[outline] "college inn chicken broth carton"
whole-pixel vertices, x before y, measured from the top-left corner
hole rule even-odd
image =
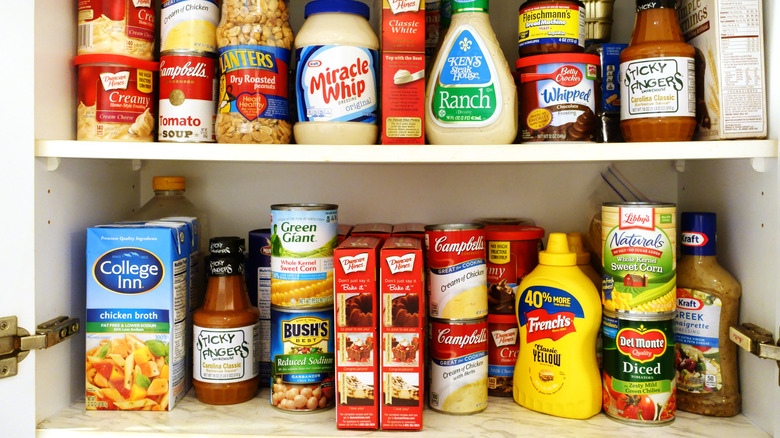
[[[191,249],[190,226],[183,222],[150,222],[103,225],[87,229],[86,270],[87,283],[86,378],[86,409],[91,410],[140,410],[169,411],[185,395],[191,383],[187,376],[188,354],[192,353],[188,345],[189,317],[189,258]]]

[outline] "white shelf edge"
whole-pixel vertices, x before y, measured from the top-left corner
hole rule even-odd
[[[138,160],[186,160],[209,161],[260,162],[353,163],[516,163],[657,160],[735,159],[776,158],[778,154],[777,140],[744,140],[650,143],[532,143],[505,145],[263,145],[200,143],[166,143],[96,142],[53,140],[35,140],[35,156],[46,158],[125,159]]]

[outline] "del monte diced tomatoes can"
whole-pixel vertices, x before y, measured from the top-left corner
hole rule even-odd
[[[425,242],[427,259],[429,302],[429,317],[448,320],[472,320],[486,317],[488,313],[486,255],[484,226],[480,224],[443,224],[425,226]]]
[[[674,312],[635,314],[629,315],[604,310],[602,321],[603,345],[603,410],[613,419],[634,425],[661,425],[674,421],[676,410],[675,349],[674,340]]]

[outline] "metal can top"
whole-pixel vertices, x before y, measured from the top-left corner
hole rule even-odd
[[[601,205],[607,207],[617,207],[650,208],[663,208],[676,207],[676,203],[658,202],[634,201],[627,202],[606,202]]]
[[[338,208],[338,204],[312,203],[290,203],[286,204],[275,204],[271,205],[271,210],[305,211],[318,210],[334,210]]]
[[[427,225],[424,227],[426,231],[459,231],[476,230],[483,229],[486,227],[482,224],[472,223],[460,223],[458,224],[439,224]]]
[[[660,312],[650,312],[628,311],[619,310],[615,311],[604,309],[602,311],[603,316],[625,320],[638,321],[663,321],[672,319],[675,317],[676,311],[675,310]]]

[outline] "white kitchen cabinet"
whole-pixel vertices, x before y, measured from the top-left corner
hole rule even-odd
[[[548,231],[584,231],[589,217],[609,195],[598,174],[613,161],[653,200],[676,202],[679,210],[705,209],[719,213],[719,261],[741,281],[744,291],[741,319],[775,330],[780,326],[778,215],[779,182],[777,156],[778,86],[770,79],[770,139],[761,141],[697,142],[666,144],[619,144],[401,147],[393,146],[281,146],[145,144],[75,142],[75,14],[73,2],[28,1],[6,2],[0,23],[0,34],[5,41],[0,139],[4,155],[0,167],[5,243],[1,257],[5,286],[0,292],[0,316],[18,315],[20,326],[33,331],[36,324],[61,314],[84,318],[85,227],[126,217],[151,195],[151,177],[160,174],[181,174],[187,178],[188,197],[210,212],[212,233],[245,235],[248,230],[269,224],[269,204],[284,202],[330,202],[339,204],[341,222],[385,221],[460,222],[486,216],[531,216]],[[205,407],[190,397],[171,413],[82,412],[84,335],[47,350],[32,353],[19,365],[19,375],[0,380],[0,431],[8,437],[129,436],[295,434],[298,424],[308,425],[305,434],[336,434],[332,410],[315,416],[288,416],[272,410],[262,397],[234,409]],[[661,435],[780,436],[778,369],[774,363],[740,353],[743,414],[727,421],[681,413],[676,423],[650,432]],[[585,422],[560,419],[529,412],[504,399],[479,416],[453,417],[426,412],[426,435],[540,434],[640,432],[600,416]],[[493,0],[491,16],[511,64],[515,61],[516,11],[522,0]],[[621,0],[617,5],[613,40],[627,37],[633,24],[633,1]],[[766,25],[766,48],[768,72],[780,72],[780,56],[772,53],[780,44],[778,31]],[[765,24],[780,20],[780,5],[764,1]],[[292,0],[295,28],[300,25],[305,0]]]

